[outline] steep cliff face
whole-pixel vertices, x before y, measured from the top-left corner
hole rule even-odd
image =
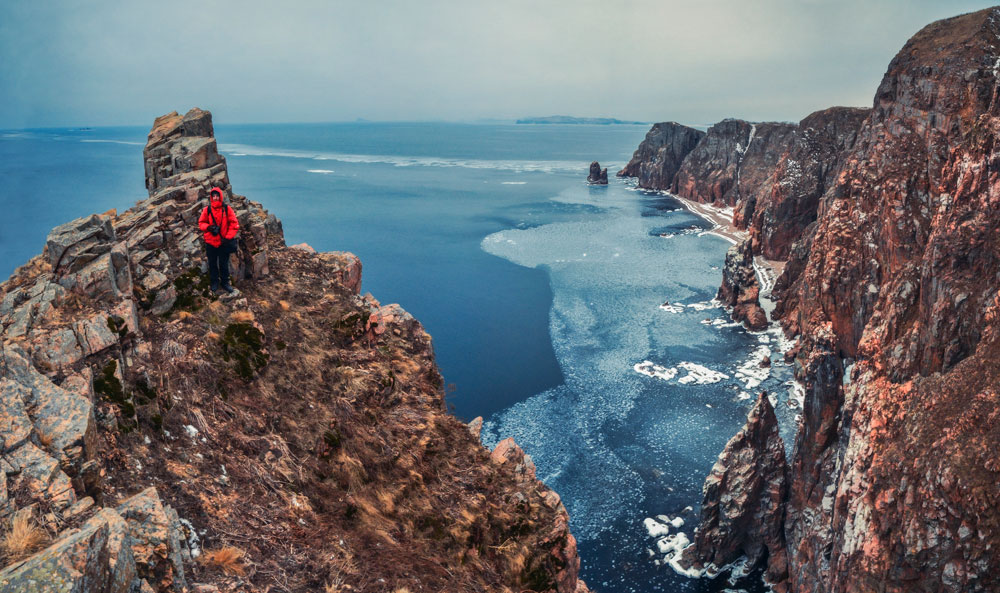
[[[759,185],[757,192],[746,192],[736,211],[735,223],[737,227],[750,229],[753,245],[753,252],[772,260],[783,260],[787,258],[793,242],[800,238],[805,228],[816,219],[820,198],[832,184],[849,150],[854,144],[859,128],[870,110],[857,108],[834,107],[808,115],[800,122],[792,139],[765,181]]]
[[[585,592],[568,517],[559,497],[536,479],[530,459],[511,441],[490,454],[467,427],[444,411],[442,385],[428,334],[404,309],[360,296],[361,262],[349,253],[317,253],[307,246],[285,247],[280,221],[257,204],[232,192],[224,159],[217,151],[209,113],[195,109],[183,116],[173,113],[156,119],[145,150],[148,198],[122,214],[111,212],[72,221],[51,231],[45,250],[0,286],[0,396],[0,522],[34,528],[22,547],[0,546],[0,590],[74,590],[83,593],[257,591],[362,591],[429,590]],[[211,186],[222,186],[241,224],[240,249],[231,259],[240,298],[220,300],[208,290],[197,220]]]
[[[875,97],[875,104],[837,180],[822,203],[804,266],[795,281],[785,281],[796,302],[783,311],[787,326],[803,333],[800,361],[807,386],[807,407],[793,462],[788,531],[791,572],[796,591],[856,591],[878,585],[887,591],[990,591],[1000,587],[997,474],[998,433],[989,418],[998,401],[995,358],[996,302],[1000,281],[1000,189],[995,168],[1000,109],[997,103],[1000,11],[991,9],[934,23],[915,35],[892,61]],[[843,358],[857,359],[849,375],[845,375]]]
[[[853,147],[860,127],[870,109],[835,107],[810,114],[798,124],[772,123],[755,124],[731,118],[711,127],[706,134],[675,124],[655,124],[629,162],[617,175],[637,177],[641,188],[668,190],[692,200],[734,207],[734,226],[750,231],[753,253],[776,261],[787,258],[793,242],[801,237],[806,227],[816,219],[820,198],[832,184],[849,150]]]
[[[685,158],[705,136],[705,132],[673,122],[655,123],[638,147],[629,163],[616,174],[620,177],[636,177],[640,188],[659,190],[668,190],[672,188],[675,176]]]
[[[684,160],[674,180],[672,192],[695,201],[735,207],[748,196],[755,195],[768,178],[794,136],[796,128],[795,124],[777,123],[766,123],[754,124],[741,120],[727,119],[711,127],[705,136]]]
[[[892,61],[855,139],[827,130],[852,146],[832,165],[835,179],[818,203],[816,218],[790,247],[788,263],[773,292],[780,298],[775,312],[789,333],[800,334],[795,356],[796,375],[805,385],[804,408],[792,456],[784,525],[790,590],[798,592],[983,592],[1000,590],[1000,453],[1000,364],[1000,175],[997,170],[1000,141],[1000,9],[994,8],[930,24],[913,37]],[[858,113],[849,113],[835,127],[849,129]],[[729,541],[743,532],[720,535],[714,541]],[[762,242],[767,224],[754,231]],[[793,222],[805,222],[793,207]]]

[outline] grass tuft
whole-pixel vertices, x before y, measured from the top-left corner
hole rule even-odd
[[[8,564],[24,559],[45,545],[49,539],[46,532],[36,525],[29,513],[18,513],[11,522],[11,526],[0,542],[0,546]]]
[[[217,549],[205,551],[199,560],[206,567],[218,570],[226,574],[236,576],[245,576],[245,571],[244,564],[245,552],[238,548],[231,546],[225,546]]]

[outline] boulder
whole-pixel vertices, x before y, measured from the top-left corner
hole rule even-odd
[[[93,214],[89,216],[79,218],[54,228],[49,234],[46,241],[49,263],[57,274],[70,272],[80,269],[98,256],[110,251],[110,245],[117,240],[110,215]]]
[[[183,591],[187,586],[182,560],[185,542],[178,516],[172,508],[163,504],[154,487],[150,487],[118,505],[117,510],[127,523],[132,542],[132,550],[138,570],[138,575],[161,590],[172,590]]]
[[[79,529],[63,535],[51,546],[21,562],[15,563],[0,572],[0,590],[21,593],[130,593],[136,576],[136,568],[129,545],[128,530],[124,520],[112,510],[102,509]]]

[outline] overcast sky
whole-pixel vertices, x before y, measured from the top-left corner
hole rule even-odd
[[[560,114],[703,124],[731,116],[755,120],[797,120],[815,110],[834,105],[869,105],[890,59],[912,34],[931,21],[988,6],[988,2],[938,0],[573,0],[249,1],[175,0],[171,2],[53,0],[5,1],[0,2],[0,128],[147,124],[158,114],[197,106],[212,110],[217,122],[308,122],[354,120],[466,120]]]

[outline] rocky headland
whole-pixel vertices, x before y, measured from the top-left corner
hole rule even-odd
[[[755,287],[744,262],[753,255],[789,259],[774,288],[775,318],[797,343],[788,354],[806,396],[791,457],[786,461],[763,396],[752,410],[745,429],[728,444],[706,482],[701,526],[681,559],[685,566],[716,568],[744,557],[766,564],[766,574],[776,590],[800,593],[907,592],[987,593],[1000,589],[1000,340],[1000,140],[1000,7],[933,22],[911,38],[889,65],[870,109],[833,108],[812,114],[796,126],[725,121],[713,127],[685,159],[672,180],[657,186],[697,201],[733,206],[735,224],[749,231],[751,239],[728,254],[721,295],[739,316]]]
[[[233,192],[224,158],[218,152],[210,113],[195,109],[156,118],[144,151],[147,197],[126,211],[90,215],[52,229],[44,249],[0,285],[0,586],[0,591],[86,593],[260,591],[540,591],[585,593],[575,544],[560,497],[536,479],[531,459],[509,438],[490,452],[480,444],[476,430],[446,413],[430,337],[404,309],[361,295],[361,261],[350,253],[318,253],[306,245],[286,247],[280,220],[259,204]],[[222,301],[209,291],[197,221],[212,186],[222,187],[241,224],[240,246],[231,263],[240,298]]]

